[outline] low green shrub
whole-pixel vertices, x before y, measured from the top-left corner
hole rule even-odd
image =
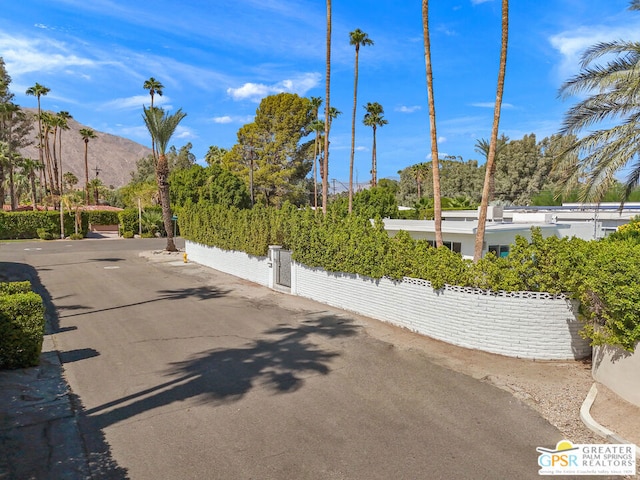
[[[38,228],[37,231],[38,238],[39,238],[43,240],[51,240],[55,237],[54,236],[50,231],[44,228]]]
[[[68,236],[72,240],[82,240],[84,237],[85,236],[80,233],[76,234],[77,233],[74,233]]]
[[[124,231],[122,235],[124,237],[122,238],[129,239],[134,238],[134,232],[132,231]]]
[[[32,291],[31,287],[31,283],[28,281],[21,281],[17,282],[0,282],[0,295],[10,295],[18,293],[27,293]]]
[[[155,238],[155,234],[151,232],[144,232],[141,234],[141,238]]]
[[[9,369],[30,367],[38,364],[41,351],[44,331],[44,305],[41,297],[32,291],[27,293],[17,293],[10,295],[0,295],[0,369]]]

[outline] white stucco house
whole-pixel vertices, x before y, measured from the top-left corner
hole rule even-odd
[[[508,255],[510,245],[514,243],[516,236],[520,235],[530,240],[532,227],[539,227],[543,236],[574,237],[590,240],[604,238],[619,226],[627,223],[634,217],[640,214],[640,203],[626,204],[621,211],[618,204],[585,205],[581,204],[565,204],[561,207],[506,207],[492,206],[488,207],[483,254],[492,251],[501,256]],[[456,211],[443,211],[442,231],[444,244],[451,249],[459,253],[465,258],[473,258],[475,238],[478,224],[478,210],[458,210]],[[392,237],[401,230],[406,231],[415,239],[422,239],[435,243],[435,222],[431,220],[400,220],[386,218],[384,222],[385,229]]]

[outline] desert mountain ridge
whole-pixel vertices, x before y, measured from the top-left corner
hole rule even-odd
[[[96,178],[96,172],[105,186],[119,188],[131,182],[131,172],[136,171],[136,161],[153,153],[151,149],[131,140],[93,129],[97,137],[89,141],[88,152],[89,180]],[[85,171],[84,160],[85,144],[79,132],[84,128],[89,128],[73,119],[68,119],[69,130],[65,130],[62,134],[62,172],[72,172],[79,180],[78,188],[84,187]],[[37,159],[39,155],[36,144],[37,128],[37,121],[32,132],[33,138],[33,144],[21,149],[20,152],[24,157]],[[26,113],[37,113],[37,109],[29,108],[23,108]]]

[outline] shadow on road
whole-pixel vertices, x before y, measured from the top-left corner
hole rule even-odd
[[[305,376],[330,373],[329,362],[340,354],[320,349],[312,340],[312,336],[320,336],[328,338],[348,337],[356,334],[358,327],[345,319],[331,315],[324,315],[309,318],[294,326],[282,325],[264,332],[264,337],[239,348],[215,349],[201,353],[193,358],[173,364],[165,374],[173,378],[166,382],[86,411],[92,418],[96,427],[101,429],[151,410],[188,399],[194,399],[203,404],[215,405],[237,401],[253,388],[263,388],[278,394],[294,392],[303,386]]]
[[[177,300],[189,298],[195,298],[199,300],[207,300],[221,297],[227,295],[230,291],[211,286],[198,287],[170,290],[161,290],[156,293],[160,294],[155,298],[127,304],[104,308],[62,315],[58,318],[67,318],[81,316],[110,311],[142,305],[160,301],[171,300]],[[79,310],[92,308],[84,305],[70,305],[66,306],[61,306],[59,310]]]

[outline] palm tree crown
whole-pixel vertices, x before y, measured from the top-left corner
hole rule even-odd
[[[582,57],[581,72],[566,82],[560,89],[562,97],[584,93],[591,94],[568,110],[560,134],[577,134],[581,131],[605,122],[608,126],[592,131],[574,143],[555,165],[556,171],[561,174],[567,191],[580,187],[580,201],[600,201],[615,181],[615,174],[634,160],[631,170],[626,180],[621,202],[626,200],[634,187],[639,184],[640,170],[638,132],[640,126],[640,42],[621,41],[599,43],[586,50]],[[640,10],[640,1],[634,1],[629,9]],[[608,61],[605,65],[597,63],[603,56]]]
[[[387,120],[383,118],[384,109],[378,102],[368,102],[365,108],[367,112],[364,116],[363,121],[364,125],[372,127],[373,131],[372,160],[372,175],[371,186],[374,187],[377,185],[377,165],[376,142],[376,135],[377,127],[381,127],[389,123]]]
[[[154,95],[163,96],[163,91],[164,85],[153,77],[151,77],[143,83],[143,89],[148,90],[151,97],[151,107],[155,106],[154,105]]]

